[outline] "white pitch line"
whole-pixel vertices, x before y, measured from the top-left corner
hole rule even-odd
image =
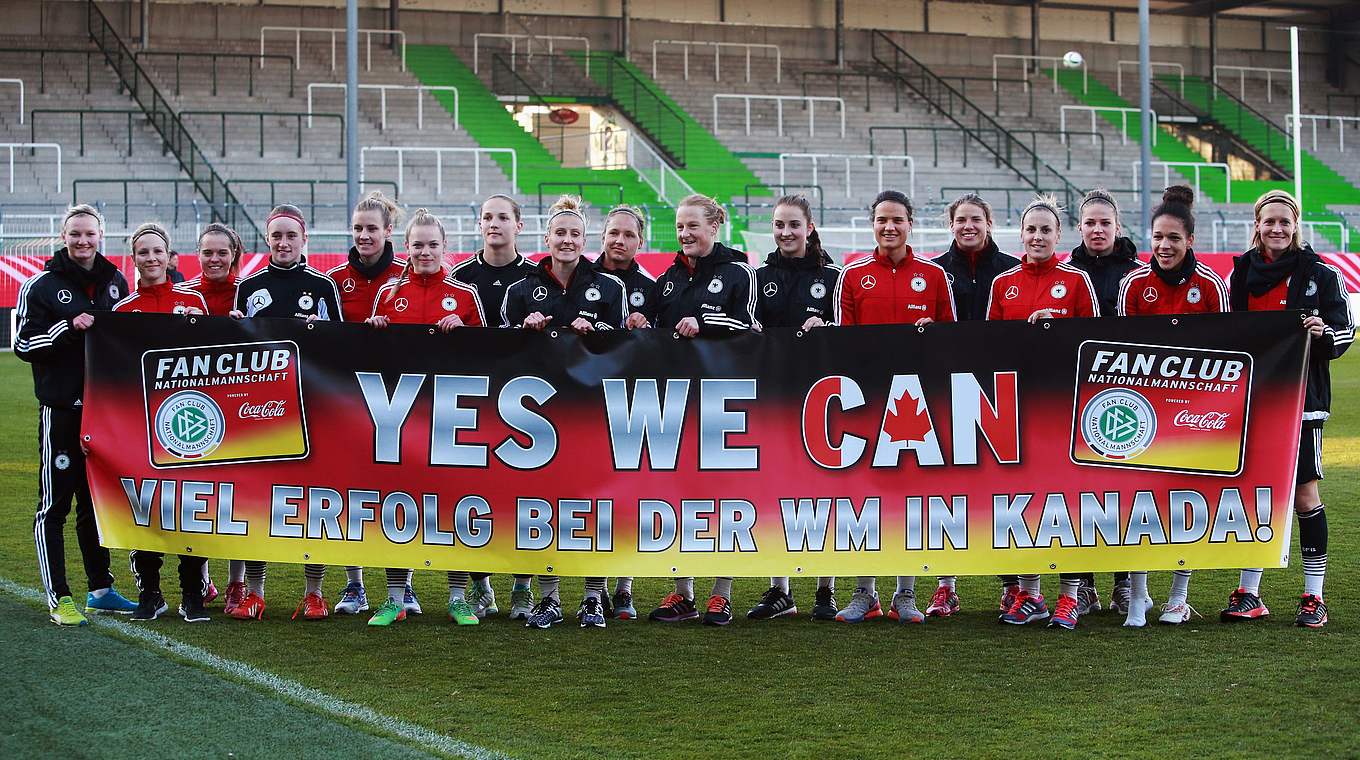
[[[509,758],[505,754],[430,731],[423,727],[379,713],[368,707],[339,699],[326,693],[235,660],[227,659],[195,646],[178,641],[154,631],[107,616],[90,615],[88,619],[93,626],[107,628],[151,647],[190,661],[204,668],[217,671],[333,716],[361,723],[391,735],[397,736],[431,751],[483,760]],[[44,595],[38,591],[0,576],[0,590],[33,604],[46,605]]]

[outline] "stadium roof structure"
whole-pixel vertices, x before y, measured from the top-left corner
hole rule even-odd
[[[1149,4],[1151,13],[1164,15],[1207,16],[1214,14],[1233,17],[1320,24],[1343,23],[1360,20],[1360,4],[1354,0],[1150,0]],[[1067,7],[1096,10],[1096,4],[1088,0],[1037,0],[1045,7]],[[1098,9],[1110,11],[1137,10],[1139,0],[1102,0]],[[1035,0],[986,0],[990,3],[1006,5],[1033,5]]]

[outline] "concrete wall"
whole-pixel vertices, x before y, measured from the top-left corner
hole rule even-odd
[[[989,65],[991,52],[1029,53],[1030,10],[1026,7],[920,0],[846,0],[847,54],[851,60],[867,59],[870,27],[891,32],[912,53],[931,65]],[[771,19],[769,0],[630,0],[633,60],[648,61],[653,39],[700,39],[779,44],[786,58],[832,59],[834,55],[834,3],[829,0],[780,0],[778,19]],[[476,32],[521,32],[526,26],[536,34],[575,34],[589,36],[597,49],[614,49],[618,46],[620,0],[502,0],[512,19],[497,15],[498,0],[402,0],[401,24],[411,42],[470,46]],[[156,0],[152,7],[152,38],[255,40],[261,25],[343,26],[343,6],[335,0]],[[1082,50],[1093,70],[1111,71],[1120,59],[1136,59],[1137,21],[1135,13],[1045,9],[1040,11],[1041,54],[1058,55],[1072,49]],[[1288,36],[1272,22],[1220,18],[1218,31],[1221,63],[1278,67],[1288,66]],[[3,0],[10,35],[81,34],[84,28],[83,3],[69,0]],[[1208,20],[1153,14],[1153,60],[1178,62],[1193,70],[1204,71],[1208,64]],[[1321,77],[1325,38],[1307,31],[1302,35],[1306,78]],[[137,29],[137,2],[104,0],[102,8],[131,37]],[[387,0],[361,0],[360,25],[368,27],[386,27]],[[727,23],[718,21],[724,4]]]

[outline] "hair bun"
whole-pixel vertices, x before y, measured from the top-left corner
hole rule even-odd
[[[1195,198],[1195,193],[1189,186],[1183,185],[1174,185],[1166,188],[1163,194],[1162,199],[1164,203],[1174,203],[1183,205],[1189,208],[1193,206]]]
[[[562,195],[558,199],[549,209],[549,214],[554,214],[558,212],[571,212],[580,213],[582,205],[581,201],[578,197],[570,195]]]

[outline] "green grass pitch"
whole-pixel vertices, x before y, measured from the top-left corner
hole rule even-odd
[[[1265,623],[1225,626],[1216,613],[1237,581],[1235,571],[1200,572],[1192,580],[1190,602],[1206,616],[1176,629],[1123,630],[1111,612],[1089,615],[1073,633],[996,625],[994,579],[960,579],[964,610],[958,617],[921,626],[812,624],[806,615],[754,624],[741,616],[768,584],[765,579],[739,579],[733,598],[739,619],[727,629],[614,622],[603,632],[569,626],[534,632],[499,617],[474,628],[457,628],[447,622],[443,573],[416,573],[416,589],[428,613],[388,629],[367,629],[366,616],[306,624],[287,619],[303,588],[300,567],[270,566],[266,621],[248,625],[216,616],[210,624],[190,626],[171,616],[145,628],[198,649],[173,655],[109,624],[62,630],[50,625],[35,599],[13,589],[39,586],[31,529],[36,493],[36,410],[28,368],[9,354],[0,354],[0,628],[0,698],[8,709],[0,739],[0,756],[179,757],[351,756],[402,757],[449,753],[448,746],[420,739],[430,733],[513,757],[592,757],[1063,756],[1355,756],[1360,753],[1360,623],[1360,361],[1355,352],[1333,365],[1337,406],[1327,430],[1323,491],[1331,528],[1327,595],[1333,621],[1321,632],[1291,626],[1301,576],[1296,547],[1291,569],[1266,572],[1262,595],[1275,614]],[[210,652],[403,722],[394,729],[337,714],[200,664],[193,652]],[[660,599],[668,582],[639,579],[634,595],[643,610]],[[70,579],[84,589],[74,537],[68,532]],[[115,552],[114,568],[121,590],[132,591],[124,552]],[[581,590],[579,579],[564,579],[563,598],[569,615]],[[1169,575],[1156,572],[1150,580],[1154,600],[1164,601]],[[332,603],[345,579],[334,567],[325,586]],[[810,608],[812,581],[794,582],[795,597]],[[384,593],[380,568],[367,574],[371,596]],[[497,594],[508,603],[508,578],[496,578]],[[853,579],[842,579],[840,598],[847,600]],[[225,577],[225,563],[213,561],[214,577]]]

